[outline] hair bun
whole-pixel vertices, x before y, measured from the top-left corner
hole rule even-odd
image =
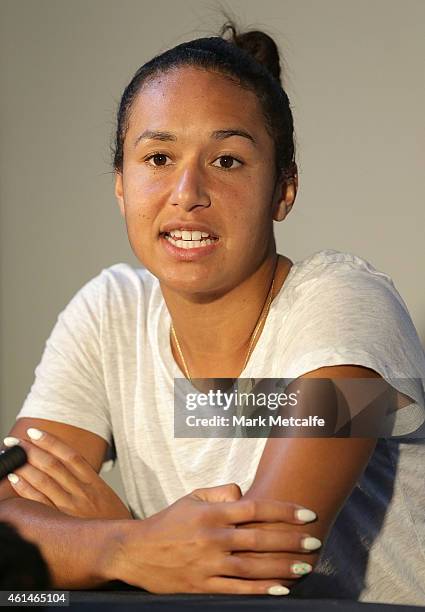
[[[220,36],[228,40],[251,55],[271,73],[276,79],[280,79],[281,71],[279,53],[278,47],[272,38],[267,34],[261,31],[255,30],[249,31],[242,33],[238,33],[236,27],[233,22],[229,21],[223,25]],[[224,37],[230,31],[231,33],[230,37]]]

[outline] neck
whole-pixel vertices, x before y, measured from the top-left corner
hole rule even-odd
[[[266,307],[266,302],[274,275],[274,288],[272,298],[278,293],[293,263],[285,257],[272,253],[262,263],[255,272],[228,291],[207,301],[196,301],[186,294],[182,294],[160,284],[184,358],[192,376],[206,376],[205,371],[221,376],[227,365],[231,368],[231,364],[237,364],[241,367],[248,351],[254,330]],[[182,368],[181,360],[174,342],[172,346],[174,357]],[[261,333],[265,320],[264,319],[251,346],[252,351]]]

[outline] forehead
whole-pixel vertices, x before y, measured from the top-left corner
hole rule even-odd
[[[184,66],[172,69],[155,77],[144,84],[133,103],[130,115],[129,130],[137,130],[151,122],[157,123],[163,127],[166,121],[177,122],[181,127],[198,124],[204,126],[217,123],[242,124],[258,133],[264,130],[264,119],[259,101],[255,93],[242,87],[222,74],[195,67]]]

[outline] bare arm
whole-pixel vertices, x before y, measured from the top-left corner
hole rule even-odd
[[[32,500],[19,498],[8,481],[4,480],[0,485],[0,521],[7,522],[17,528],[21,536],[37,545],[48,565],[51,573],[54,587],[66,589],[93,588],[108,581],[103,574],[104,568],[104,560],[108,555],[108,542],[113,542],[115,533],[122,521],[94,520],[85,520],[67,515],[58,510]],[[107,442],[95,434],[76,427],[44,419],[22,418],[17,421],[9,435],[22,439],[26,438],[26,428],[31,427],[39,427],[57,436],[81,453],[96,471],[100,470],[107,446]]]
[[[316,512],[318,520],[308,526],[309,533],[319,539],[324,544],[338,514],[366,466],[376,445],[376,438],[270,438],[267,442],[253,483],[244,497],[250,499],[264,499],[287,500],[299,504]],[[356,378],[379,377],[377,373],[367,368],[348,365],[321,368],[309,373],[300,378]],[[320,549],[311,553],[296,556],[283,553],[283,557],[304,561],[314,566],[320,556]],[[304,526],[284,525],[282,529],[300,532],[305,530]],[[295,581],[283,581],[285,585],[290,587]],[[273,528],[270,524],[263,528]]]
[[[10,498],[0,502],[0,521],[7,522],[16,527],[21,536],[38,546],[48,566],[52,579],[52,587],[60,589],[78,589],[99,587],[111,580],[108,573],[113,572],[113,555],[115,538],[121,531],[121,524],[128,521],[97,520],[80,519],[66,515],[59,511],[34,501],[16,498]]]
[[[35,497],[17,499],[8,482],[0,484],[0,519],[11,522],[23,537],[37,544],[49,567],[54,588],[97,588],[110,580],[118,580],[159,593],[174,592],[207,592],[253,594],[264,594],[268,588],[278,586],[274,576],[281,574],[291,576],[289,567],[273,561],[245,560],[242,564],[230,553],[234,550],[247,550],[259,553],[274,551],[296,551],[302,548],[301,538],[278,531],[268,532],[266,537],[252,529],[243,530],[243,524],[249,522],[300,523],[295,505],[272,500],[253,504],[247,500],[241,500],[237,485],[232,484],[194,491],[158,513],[142,521],[111,517],[97,518],[98,514],[91,515],[62,513],[63,504],[47,505]],[[64,451],[75,452],[65,444],[76,432],[61,429],[61,424],[47,421],[43,423],[32,420],[14,427],[11,433],[20,438],[34,467],[39,465],[41,448],[32,447],[24,439],[27,425],[37,425],[46,432],[39,442],[58,453],[70,467],[79,463],[74,453],[70,460]],[[105,448],[102,442],[95,453],[90,455],[91,466],[87,466],[88,453],[84,459],[84,472],[89,480],[78,485],[66,507],[84,485],[96,486],[95,466],[99,467]],[[93,443],[98,445],[97,436],[80,429],[78,444],[72,439],[70,443],[84,455],[88,445],[82,443],[81,436],[93,436]],[[51,494],[54,502],[58,490],[53,487]],[[242,529],[235,530],[236,525],[242,524]],[[47,464],[52,473],[54,464]],[[44,491],[43,479],[39,487]]]

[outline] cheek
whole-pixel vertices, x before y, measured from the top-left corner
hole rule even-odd
[[[270,223],[271,214],[270,209],[271,207],[268,201],[264,196],[264,192],[258,191],[253,186],[251,190],[239,195],[238,199],[233,202],[229,214],[229,218],[232,224],[236,224],[239,229],[240,234],[246,233],[250,235],[255,235],[256,233],[263,234],[265,229]]]
[[[135,227],[139,228],[148,225],[152,227],[160,207],[158,203],[159,199],[154,189],[149,190],[141,181],[137,182],[132,180],[128,182],[128,188],[124,191],[124,196],[126,219],[129,230]]]

